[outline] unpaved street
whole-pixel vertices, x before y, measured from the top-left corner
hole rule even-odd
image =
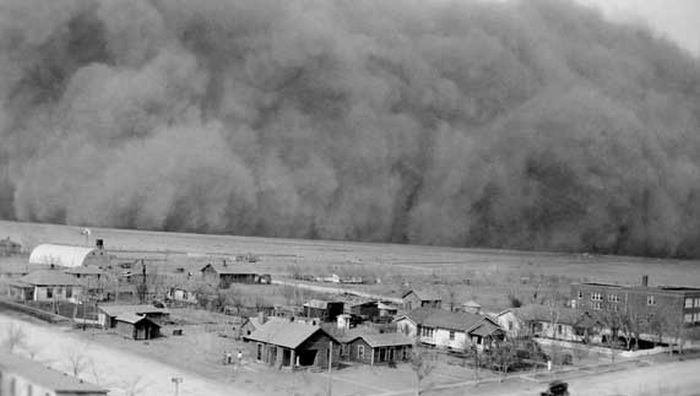
[[[73,372],[71,360],[81,362],[80,376],[85,380],[97,383],[102,386],[111,390],[110,395],[119,396],[157,396],[174,394],[174,385],[171,379],[175,376],[184,378],[180,388],[180,396],[189,396],[207,395],[214,396],[233,396],[250,394],[249,389],[245,392],[236,389],[232,386],[177,369],[159,362],[93,343],[86,344],[80,337],[63,328],[26,321],[0,313],[0,343],[4,341],[8,333],[8,327],[13,324],[21,326],[26,331],[28,348],[36,353],[35,359],[63,372]]]

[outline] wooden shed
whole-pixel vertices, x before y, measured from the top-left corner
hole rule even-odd
[[[128,338],[131,338],[135,340],[146,340],[156,338],[160,335],[160,326],[146,317],[137,315],[122,315],[116,318],[116,324],[115,328],[117,332]]]

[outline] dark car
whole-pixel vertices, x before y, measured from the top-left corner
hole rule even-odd
[[[568,383],[558,380],[550,382],[548,390],[540,393],[540,396],[569,396],[568,387]]]

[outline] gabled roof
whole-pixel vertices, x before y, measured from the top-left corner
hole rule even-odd
[[[409,291],[405,293],[402,295],[402,299],[406,297],[412,293],[416,295],[421,301],[429,301],[442,300],[442,299],[438,294],[431,290],[409,290]]]
[[[210,267],[219,274],[257,274],[260,272],[258,268],[246,265],[234,264],[227,264],[226,266],[219,264],[214,264],[210,263],[200,269],[200,273]]]
[[[359,338],[363,339],[369,346],[373,348],[378,347],[412,345],[414,344],[414,341],[410,338],[402,334],[397,333],[393,333],[373,334],[362,334],[357,336],[346,342],[351,342]]]
[[[33,286],[77,286],[81,284],[78,281],[72,277],[58,270],[38,270],[30,273],[18,279],[17,282]]]
[[[133,314],[123,314],[125,315],[120,315],[116,317],[116,321],[123,322],[131,324],[135,324],[146,321],[156,326],[160,326],[146,317],[144,316]]]
[[[120,318],[125,316],[136,315],[140,316],[150,314],[169,314],[169,310],[162,308],[158,308],[151,305],[100,305],[99,308],[106,314],[111,317],[115,317]]]
[[[466,331],[474,327],[485,320],[492,320],[486,316],[465,312],[452,312],[436,308],[420,307],[406,314],[407,316],[416,323],[420,325],[453,330]]]
[[[474,328],[470,329],[468,333],[479,336],[484,337],[491,335],[495,333],[501,333],[504,331],[500,327],[491,322],[487,320],[484,320]]]
[[[51,264],[64,267],[75,267],[82,266],[87,256],[95,250],[94,248],[75,246],[51,244],[41,244],[34,248],[30,255],[29,264]]]
[[[481,305],[475,301],[474,300],[470,300],[462,304],[463,308],[464,307],[481,308]]]
[[[248,340],[261,342],[280,346],[292,349],[295,349],[308,339],[319,331],[327,334],[320,326],[288,321],[269,321],[254,331],[250,336],[243,337]]]
[[[83,394],[107,394],[108,390],[101,388],[96,385],[86,382],[72,376],[64,374],[46,367],[40,363],[1,351],[0,352],[0,367],[2,372],[14,373],[18,376],[26,378],[32,382],[56,393]]]

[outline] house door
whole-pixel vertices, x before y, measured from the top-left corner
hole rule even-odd
[[[386,348],[379,348],[379,362],[383,362],[386,361]]]
[[[299,351],[299,365],[302,366],[312,366],[314,365],[317,352],[317,350],[303,350]]]
[[[393,361],[394,359],[394,352],[395,352],[394,348],[389,348],[388,351],[388,359],[389,361]]]

